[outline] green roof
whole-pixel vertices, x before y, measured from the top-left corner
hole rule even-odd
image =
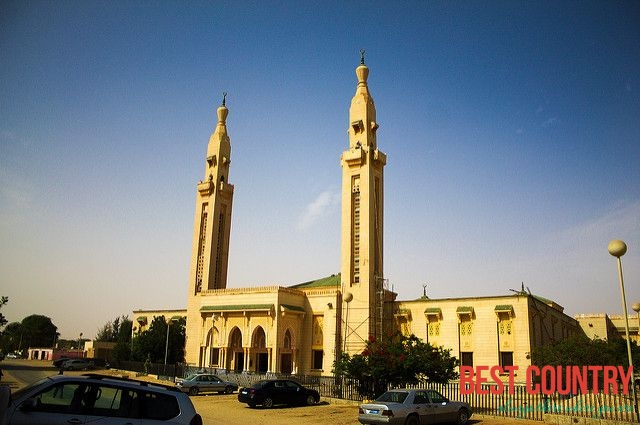
[[[513,312],[513,306],[509,304],[504,304],[506,305],[496,305],[494,311],[497,312]]]
[[[305,312],[305,309],[302,307],[285,304],[281,304],[281,307],[285,309],[286,310],[290,310],[294,311]]]
[[[243,305],[229,305],[209,306],[205,306],[201,307],[200,311],[247,311],[254,310],[252,311],[267,310],[271,310],[275,306],[272,304],[245,304]]]
[[[299,289],[319,287],[337,286],[341,286],[341,277],[340,273],[330,276],[298,284],[292,286],[289,288]]]

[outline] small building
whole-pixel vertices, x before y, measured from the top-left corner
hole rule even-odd
[[[112,361],[112,352],[116,344],[115,342],[95,341],[86,341],[84,347],[85,357],[92,359],[101,359],[107,361]]]
[[[501,296],[430,299],[425,297],[412,301],[400,301],[395,303],[394,310],[395,327],[406,335],[413,334],[432,345],[452,350],[452,354],[460,360],[462,365],[469,366],[517,366],[519,371],[524,371],[531,363],[531,352],[538,347],[564,339],[582,332],[577,320],[565,314],[562,307],[553,301],[524,292]]]
[[[27,359],[32,360],[54,360],[54,351],[57,351],[53,348],[29,348],[27,351]]]

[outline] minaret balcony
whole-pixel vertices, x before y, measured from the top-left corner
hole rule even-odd
[[[373,153],[373,161],[379,163],[384,166],[385,164],[386,166],[387,158],[386,154],[381,151],[377,149],[375,149]]]
[[[224,182],[225,181],[220,181],[218,185],[218,189],[220,194],[228,195],[232,195],[234,191],[234,185]]]
[[[365,159],[365,153],[362,148],[358,147],[359,148],[353,148],[347,151],[343,151],[342,160],[350,166],[359,166],[363,164]]]
[[[213,191],[214,187],[213,183],[210,179],[209,181],[203,181],[199,183],[198,182],[197,189],[201,196],[206,196],[210,195]]]

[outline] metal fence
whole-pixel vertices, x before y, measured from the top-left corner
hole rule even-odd
[[[619,395],[599,393],[589,393],[570,396],[529,394],[524,384],[514,384],[513,393],[509,394],[509,387],[505,385],[502,393],[495,394],[497,386],[485,385],[481,386],[481,391],[474,390],[472,394],[461,394],[459,382],[451,382],[445,385],[429,383],[420,386],[437,390],[449,399],[467,402],[472,406],[474,413],[516,419],[543,420],[544,414],[553,414],[574,417],[602,419],[633,422],[636,417],[635,408],[636,404],[630,395]],[[323,398],[336,398],[360,402],[366,399],[364,388],[357,380],[328,376],[293,375],[270,373],[263,374],[231,371],[214,368],[197,368],[183,364],[170,365],[135,362],[120,362],[113,367],[138,373],[156,375],[161,379],[172,381],[196,372],[216,373],[222,379],[237,383],[241,387],[248,387],[260,380],[278,378],[291,378],[308,387],[316,389]]]

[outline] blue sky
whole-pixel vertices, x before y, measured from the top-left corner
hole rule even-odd
[[[355,90],[360,48],[366,49],[369,85],[377,107],[379,148],[389,156],[385,172],[385,274],[401,300],[421,297],[424,284],[431,298],[502,295],[525,284],[532,292],[557,301],[569,314],[622,311],[615,259],[606,252],[612,238],[624,239],[630,248],[623,260],[628,304],[640,299],[640,4],[634,1],[319,2],[3,1],[0,6],[0,293],[11,298],[2,313],[14,322],[34,313],[50,316],[64,337],[91,336],[107,321],[136,309],[185,308],[197,181],[204,177],[204,157],[223,92],[228,92],[228,129],[232,144],[231,184],[235,184],[228,287],[296,284],[340,271],[340,153],[347,148],[348,107]]]

